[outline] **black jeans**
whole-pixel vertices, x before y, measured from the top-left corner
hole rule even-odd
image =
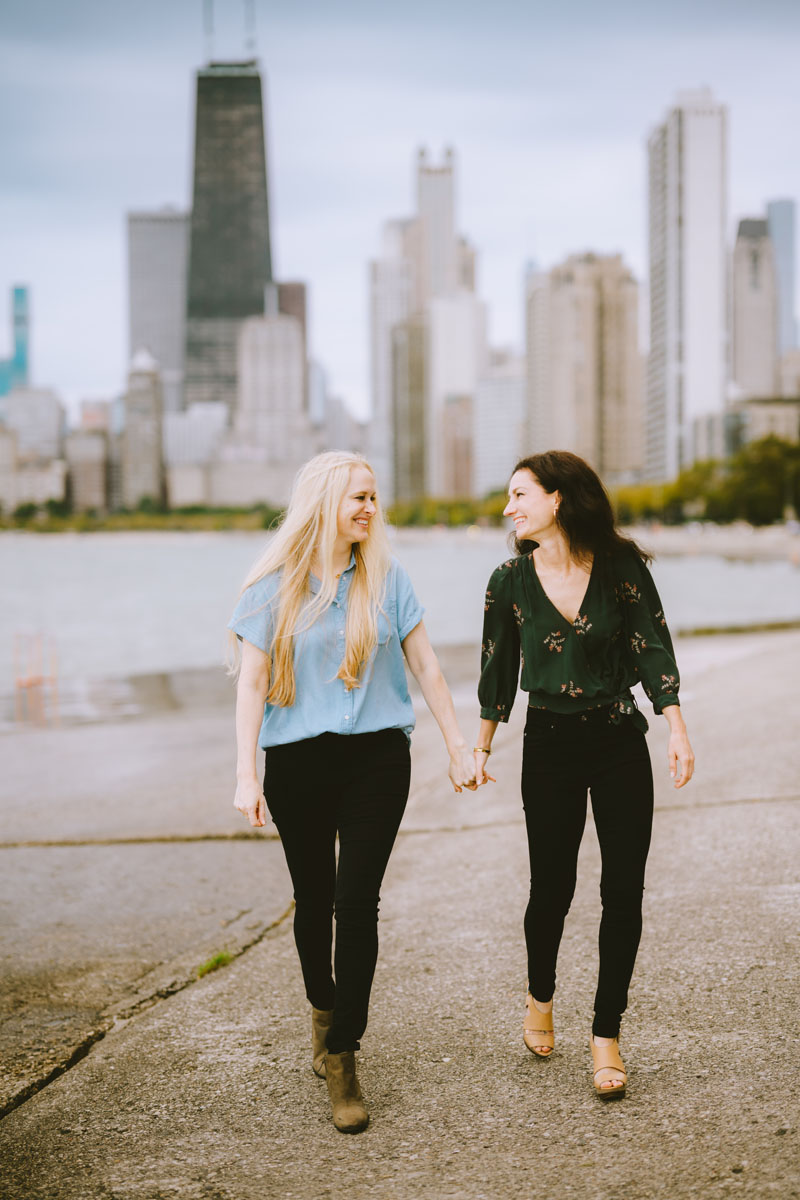
[[[334,1011],[333,1023],[327,1037],[327,1048],[333,1053],[357,1049],[367,1023],[369,998],[378,954],[377,922],[381,883],[407,801],[410,779],[409,741],[401,729],[390,729],[377,732],[351,735],[330,734],[266,749],[264,791],[269,810],[280,835],[294,888],[295,903],[294,932],[308,999],[315,1008]],[[332,970],[333,916],[336,921],[335,957]],[[336,859],[336,835],[339,839],[338,865]]]
[[[529,707],[524,737],[522,788],[530,856],[531,888],[525,919],[529,989],[540,1002],[550,1001],[555,989],[557,956],[565,919],[574,893],[579,848],[585,824],[587,793],[589,789],[602,860],[601,885],[602,915],[599,934],[599,976],[592,1033],[607,1037],[617,1037],[641,934],[644,875],[652,828],[653,800],[652,770],[645,737],[623,716],[613,723],[606,708],[567,716]]]

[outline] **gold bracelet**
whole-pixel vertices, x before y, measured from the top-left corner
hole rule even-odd
[[[473,748],[473,753],[481,752],[486,754],[487,756],[491,754],[491,750],[484,747],[477,747],[477,746]]]

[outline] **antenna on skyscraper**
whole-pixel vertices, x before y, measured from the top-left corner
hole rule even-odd
[[[213,0],[203,0],[204,23],[205,48],[207,61],[210,63],[213,59],[214,17]]]
[[[246,49],[249,55],[255,57],[256,51],[256,18],[254,0],[244,0],[245,14],[245,31],[246,35],[245,42]]]

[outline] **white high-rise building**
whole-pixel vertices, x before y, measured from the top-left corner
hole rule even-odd
[[[305,342],[301,320],[277,311],[277,288],[268,289],[266,315],[248,317],[241,322],[237,345],[237,391],[231,431],[225,435],[206,473],[209,502],[216,506],[246,506],[263,503],[281,506],[288,502],[293,478],[300,465],[318,450],[318,441],[307,412],[305,380],[306,373]],[[187,471],[183,494],[189,492],[189,475]]]
[[[638,338],[638,283],[619,255],[584,254],[570,256],[547,274],[531,273],[527,281],[526,325],[527,341],[527,425],[529,454],[550,449],[568,449],[586,459],[607,482],[615,484],[633,481],[641,476],[643,419],[642,366]]]
[[[393,330],[408,319],[415,306],[415,265],[409,254],[409,237],[413,235],[414,220],[392,220],[384,225],[380,259],[370,262],[370,351],[372,409],[369,456],[382,494],[391,502],[396,496],[393,446],[392,347]]]
[[[429,162],[427,149],[419,148],[417,164],[417,204],[420,227],[419,250],[419,276],[421,291],[419,298],[422,304],[432,297],[450,296],[456,291],[459,280],[459,259],[460,249],[455,227],[455,157],[452,148],[445,149],[444,162],[438,167]]]
[[[795,313],[795,202],[791,199],[782,199],[767,202],[767,219],[769,234],[774,250],[779,302],[779,354],[784,355],[797,346],[797,325]]]
[[[457,469],[457,456],[464,456],[463,441],[472,442],[471,413],[478,380],[485,371],[488,360],[486,307],[473,293],[465,292],[449,297],[436,297],[428,305],[428,365],[425,422],[426,490],[428,496],[443,497],[466,494],[458,484],[462,475]]]
[[[550,330],[551,324],[551,294],[549,273],[531,264],[527,270],[525,282],[526,391],[525,404],[525,432],[526,452],[530,454],[561,447],[554,421],[556,414],[555,406],[541,400],[550,396],[551,386]]]
[[[655,480],[668,480],[693,461],[720,453],[710,432],[722,430],[728,377],[727,264],[726,239],[727,207],[727,109],[715,101],[709,88],[680,92],[665,121],[652,132],[648,141],[649,205],[650,352],[648,366],[646,433],[646,477]]]
[[[5,399],[5,424],[17,437],[16,453],[21,461],[43,461],[59,459],[62,454],[66,423],[66,413],[63,405],[53,389],[22,387],[12,390]]]
[[[129,352],[131,356],[139,349],[146,348],[158,364],[162,383],[164,412],[175,412],[181,410],[184,364],[189,215],[166,206],[159,211],[128,213],[129,340]]]
[[[130,364],[127,389],[124,399],[124,427],[121,450],[121,502],[125,508],[134,509],[145,500],[153,504],[162,502],[164,489],[162,439],[162,390],[158,365],[147,349],[141,348],[135,352]]]
[[[65,439],[65,458],[68,470],[69,494],[72,508],[76,511],[104,511],[108,505],[108,436],[100,430],[79,429],[68,434]]]
[[[303,333],[298,319],[275,312],[261,317],[249,317],[243,323],[238,342],[238,385],[233,427],[237,438],[246,445],[263,450],[270,462],[300,466],[296,456],[304,451],[297,445],[307,423],[304,386],[305,366]]]
[[[733,258],[732,373],[735,384],[745,397],[774,397],[779,390],[778,353],[778,295],[774,251],[766,219],[743,219],[739,223]]]
[[[493,492],[506,488],[513,468],[518,460],[530,452],[525,435],[525,358],[508,351],[494,350],[490,356],[490,362],[478,381],[475,394],[473,429],[475,450],[472,467],[472,495],[480,499]]]
[[[486,361],[486,315],[475,296],[475,252],[470,243],[456,232],[455,201],[455,155],[448,148],[440,165],[432,164],[425,149],[419,150],[416,162],[417,215],[409,219],[392,221],[385,224],[381,257],[370,264],[371,306],[372,443],[370,453],[387,498],[417,499],[423,490],[431,495],[461,494],[471,471],[462,469],[468,445],[471,456],[473,402],[476,383]]]

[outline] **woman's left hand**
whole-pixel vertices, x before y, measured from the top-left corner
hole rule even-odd
[[[466,746],[451,753],[448,774],[455,791],[459,793],[465,788],[475,791],[477,786],[476,779],[474,757]]]
[[[674,782],[674,788],[681,788],[691,779],[694,768],[694,756],[685,726],[672,728],[668,744],[668,758],[670,775]]]

